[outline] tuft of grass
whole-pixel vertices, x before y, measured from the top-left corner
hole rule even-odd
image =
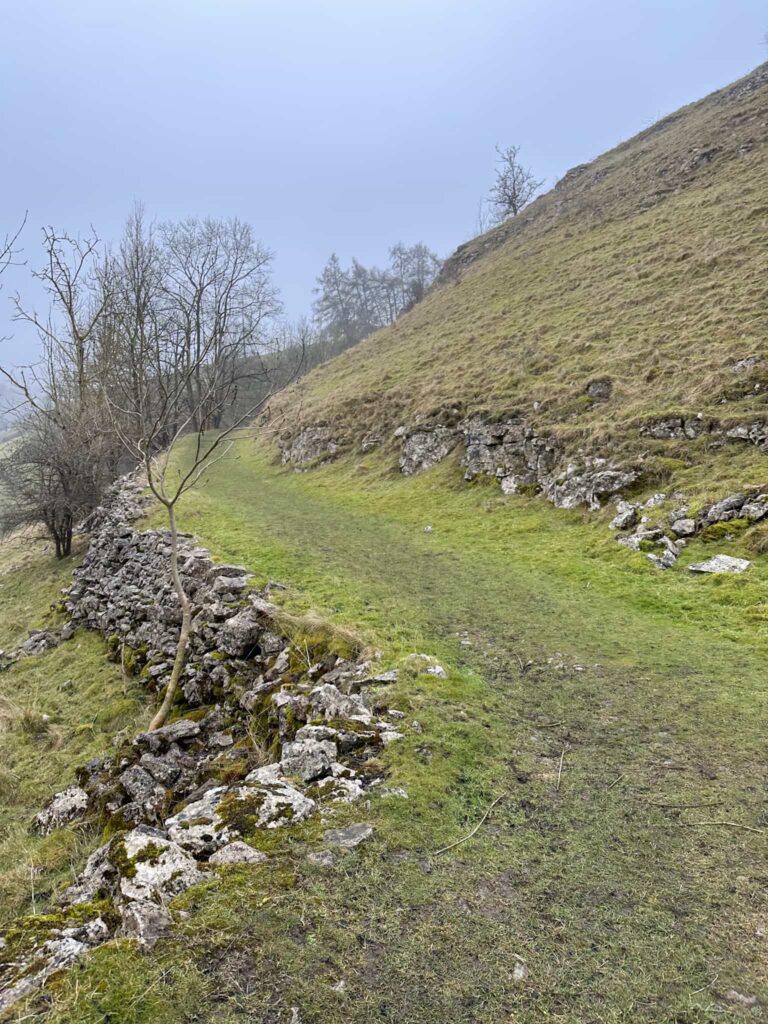
[[[108,662],[106,644],[94,634],[80,632],[72,640],[45,654],[24,658],[0,677],[0,928],[22,913],[45,911],[60,888],[70,883],[99,837],[85,829],[64,829],[44,838],[29,831],[34,816],[53,794],[74,783],[76,768],[98,754],[111,748],[113,735],[126,726],[135,733],[148,716],[138,683],[126,688],[118,666]],[[21,545],[17,537],[0,543],[0,628],[6,637],[24,638],[27,628],[53,622],[53,608],[73,566],[57,563],[46,546]],[[19,559],[23,560],[24,574],[18,574]]]

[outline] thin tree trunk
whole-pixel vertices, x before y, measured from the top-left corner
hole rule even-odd
[[[149,726],[149,731],[153,731],[163,726],[169,715],[177,692],[181,674],[185,666],[190,637],[192,612],[191,603],[184,590],[179,572],[178,549],[178,537],[174,504],[166,504],[169,520],[171,539],[171,564],[173,585],[182,610],[182,619],[171,676],[167,686],[163,702]]]

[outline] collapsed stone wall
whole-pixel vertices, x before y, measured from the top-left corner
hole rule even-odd
[[[35,819],[34,828],[45,834],[77,821],[108,828],[113,837],[93,853],[73,885],[60,896],[55,913],[20,921],[0,938],[0,1015],[86,951],[120,934],[150,945],[173,923],[168,901],[225,863],[256,863],[268,858],[245,840],[263,829],[287,828],[317,813],[329,813],[334,804],[356,802],[384,778],[376,753],[403,736],[403,713],[378,707],[375,715],[364,696],[367,687],[383,687],[397,680],[397,671],[376,674],[369,662],[340,657],[321,645],[294,644],[280,629],[268,593],[252,589],[246,568],[217,563],[187,535],[180,538],[182,580],[194,604],[193,631],[181,685],[183,702],[174,721],[155,731],[141,734],[78,769],[77,784],[56,795]],[[169,677],[181,615],[169,574],[170,539],[166,530],[140,530],[135,523],[146,511],[140,483],[124,478],[94,516],[89,550],[64,600],[70,620],[61,630],[35,634],[7,658],[6,667],[19,657],[32,656],[72,637],[79,626],[99,631],[128,671],[138,674],[150,691],[161,691]],[[328,846],[353,846],[371,834],[371,826],[362,824],[325,833]],[[322,864],[335,856],[328,850],[313,854]]]

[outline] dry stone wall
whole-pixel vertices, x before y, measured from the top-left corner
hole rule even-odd
[[[334,804],[359,802],[382,778],[381,762],[372,757],[403,736],[403,714],[380,707],[375,715],[363,695],[368,687],[384,687],[397,679],[396,671],[377,675],[369,663],[338,656],[323,647],[296,646],[279,629],[268,593],[252,589],[245,567],[218,564],[189,536],[181,537],[182,578],[195,606],[189,655],[182,681],[183,701],[169,725],[137,736],[78,769],[77,783],[55,796],[37,816],[32,827],[45,834],[76,822],[108,830],[109,840],[97,848],[51,914],[23,920],[0,937],[0,1016],[90,949],[119,934],[149,946],[172,925],[171,899],[227,863],[257,864],[267,859],[253,844],[260,830],[287,829],[313,815],[331,812]],[[64,599],[70,620],[62,630],[37,635],[7,658],[6,665],[65,641],[80,627],[99,631],[127,669],[139,675],[150,691],[161,691],[169,676],[181,616],[169,574],[170,541],[167,532],[137,526],[146,509],[140,483],[124,478],[94,517],[89,550]],[[362,822],[354,834],[361,842],[373,829]],[[332,860],[332,851],[313,851],[313,856]]]

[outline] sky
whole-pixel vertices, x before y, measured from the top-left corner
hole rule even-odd
[[[274,275],[290,319],[310,312],[315,280],[330,254],[383,264],[392,243],[425,241],[443,257],[476,232],[478,203],[493,181],[494,145],[519,144],[522,159],[549,188],[571,167],[592,158],[674,110],[737,78],[767,58],[768,3],[759,0],[259,0],[0,0],[0,236],[15,228],[28,210],[22,241],[27,266],[5,274],[0,309],[1,362],[21,362],[34,357],[35,340],[11,319],[10,297],[15,290],[39,303],[28,271],[41,264],[40,228],[47,223],[76,234],[92,227],[107,241],[115,241],[136,200],[158,221],[192,216],[238,217],[253,224],[258,238],[275,252]]]

